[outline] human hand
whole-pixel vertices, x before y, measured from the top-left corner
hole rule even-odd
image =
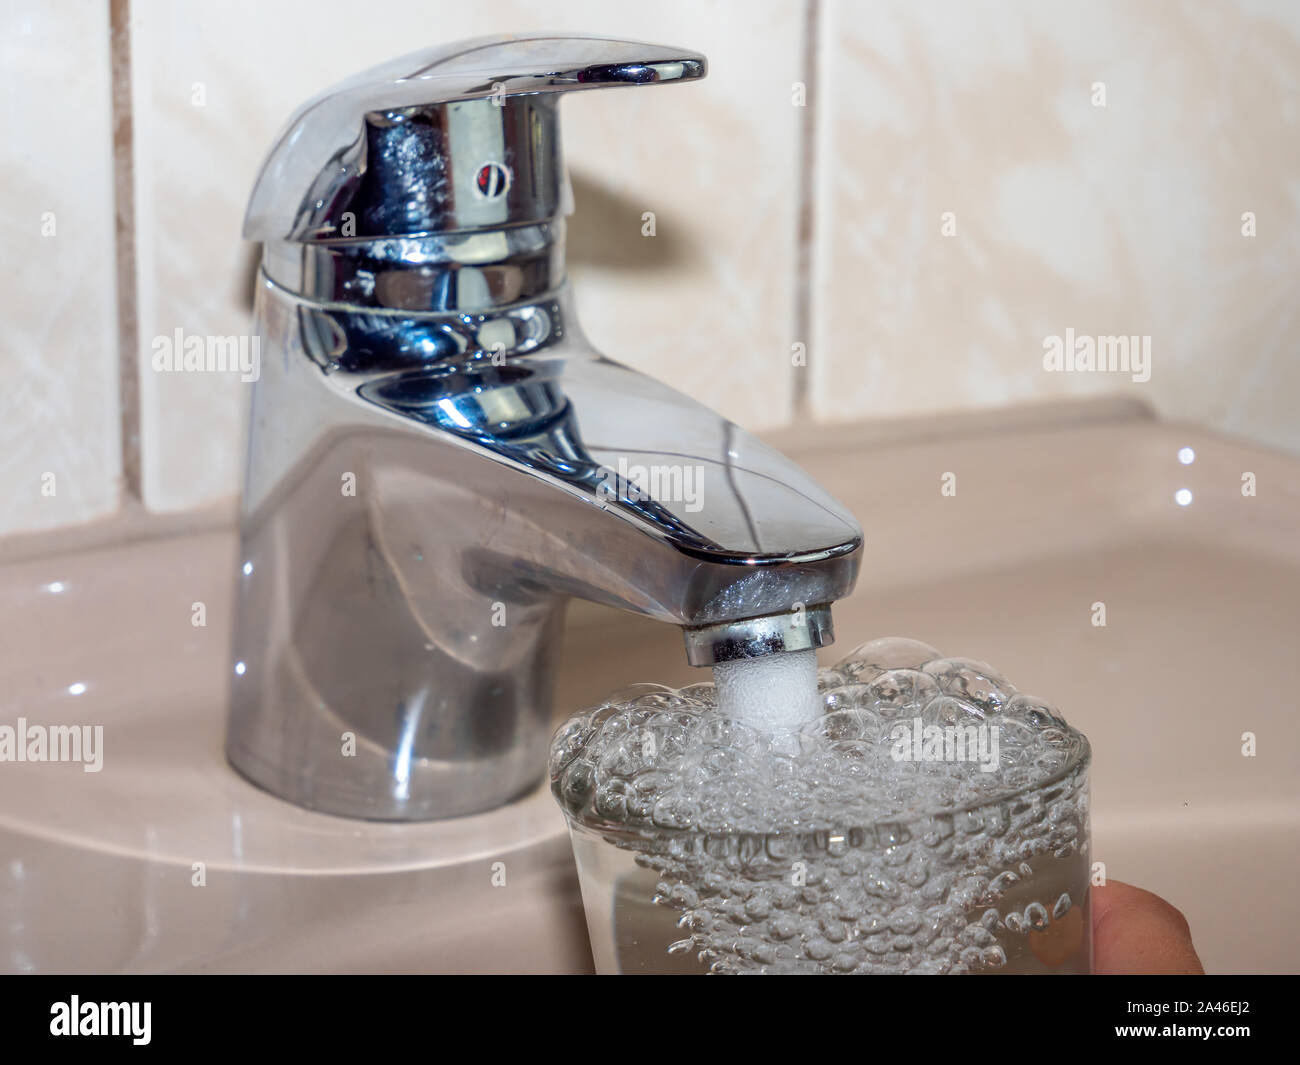
[[[1203,975],[1204,970],[1193,945],[1188,923],[1179,910],[1155,894],[1122,882],[1110,881],[1105,886],[1093,887],[1092,910],[1094,973],[1106,975],[1126,974]]]

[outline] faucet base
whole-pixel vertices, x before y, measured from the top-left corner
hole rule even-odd
[[[351,787],[337,780],[326,782],[311,774],[295,774],[282,763],[269,762],[243,747],[228,742],[225,752],[228,763],[243,778],[260,789],[297,806],[319,813],[351,819],[393,823],[428,822],[484,813],[519,800],[532,793],[545,776],[541,771],[519,786],[516,792],[457,809],[454,800],[443,795],[431,796],[427,793],[405,800],[371,791],[363,787]],[[467,775],[491,773],[490,766],[477,770],[470,766],[465,766]]]
[[[358,427],[310,452],[255,512],[245,516],[236,581],[233,673],[226,745],[228,759],[246,778],[285,800],[322,812],[363,819],[416,821],[465,816],[498,807],[534,787],[544,771],[566,597],[517,579],[510,564],[474,540],[494,523],[499,496],[468,491],[459,463],[482,461],[457,449],[436,450],[389,430]],[[355,474],[356,497],[339,493],[343,474]]]

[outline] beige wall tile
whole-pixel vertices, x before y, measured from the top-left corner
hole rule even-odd
[[[931,411],[1113,390],[1146,398],[1166,417],[1193,419],[1270,444],[1300,450],[1297,270],[1300,257],[1300,7],[1283,2],[1181,4],[893,2],[866,4],[829,0],[824,9],[820,64],[818,245],[813,360],[815,413],[824,420]],[[1150,335],[1152,376],[1145,384],[1119,374],[1045,372],[1044,340],[1069,328],[1087,336]],[[1243,237],[1241,215],[1255,212],[1257,236]],[[940,234],[944,211],[956,215],[956,236]],[[1096,82],[1105,84],[1105,107],[1092,105]]]
[[[165,0],[134,0],[132,7],[145,499],[153,509],[181,509],[229,496],[238,490],[242,444],[240,409],[248,387],[228,378],[152,372],[151,339],[181,328],[187,333],[229,335],[247,332],[250,249],[239,241],[242,213],[258,167],[277,129],[300,101],[361,68],[424,45],[501,31],[572,28],[693,47],[709,54],[712,74],[700,85],[579,94],[566,101],[566,150],[579,211],[570,224],[571,265],[582,321],[592,340],[610,356],[652,373],[754,429],[782,423],[789,417],[799,115],[791,103],[791,85],[800,75],[803,5],[772,0],[743,7],[678,0],[650,5],[612,5],[590,0],[562,0],[544,5],[493,0],[472,5],[394,0],[359,7],[353,3],[205,2],[177,5]],[[640,236],[642,211],[656,212],[658,237]],[[202,83],[203,106],[195,106],[196,83]]]
[[[37,530],[91,520],[117,509],[120,499],[120,448],[108,5],[54,5],[36,0],[8,0],[0,5],[0,238],[8,264],[0,294],[0,364],[6,383],[0,414],[0,533]]]

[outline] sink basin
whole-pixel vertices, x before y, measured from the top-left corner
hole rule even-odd
[[[821,657],[829,663],[874,636],[905,635],[994,664],[1028,691],[1055,702],[1093,743],[1094,855],[1108,875],[1161,893],[1186,913],[1209,972],[1289,972],[1300,950],[1300,904],[1292,887],[1300,873],[1300,728],[1293,695],[1300,687],[1300,462],[1192,427],[1160,422],[1131,402],[1091,402],[947,419],[825,428],[770,437],[860,516],[868,537],[858,591],[834,610],[838,642]],[[0,720],[103,725],[103,770],[89,774],[79,764],[11,763],[0,768],[0,969],[15,971],[584,972],[592,965],[563,819],[544,787],[504,810],[452,821],[413,825],[356,822],[300,810],[261,792],[228,769],[222,751],[230,594],[237,542],[232,527],[174,531],[146,523],[144,535],[107,531],[7,545],[0,568],[0,609],[9,657]],[[706,677],[686,664],[676,629],[577,603],[570,610],[557,707],[564,716],[635,680],[680,685]],[[956,495],[940,493],[943,474],[955,473]],[[1254,473],[1257,495],[1242,495],[1243,473]],[[1255,734],[1255,755],[1242,755],[1245,732]]]

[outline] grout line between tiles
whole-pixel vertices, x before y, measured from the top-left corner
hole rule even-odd
[[[139,375],[133,136],[131,96],[130,0],[110,0],[110,20],[111,104],[113,129],[113,162],[115,221],[115,257],[117,296],[117,335],[122,475],[124,500],[135,502],[141,501],[141,475],[140,382]]]
[[[810,341],[812,329],[812,280],[816,218],[815,205],[817,126],[817,79],[820,32],[821,0],[806,0],[804,36],[801,74],[805,92],[805,105],[802,109],[799,137],[799,162],[796,252],[794,288],[795,295],[794,322],[795,340],[805,345],[805,365],[793,365],[791,418],[796,425],[811,420],[811,359],[815,357]]]

